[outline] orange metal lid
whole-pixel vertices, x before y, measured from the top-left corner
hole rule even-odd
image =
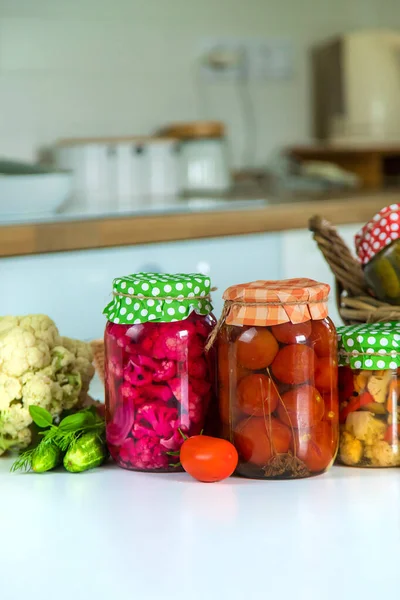
[[[224,300],[228,302],[229,306],[225,322],[234,325],[250,325],[263,326],[280,324],[285,322],[300,323],[305,321],[322,319],[328,317],[327,301],[330,290],[330,285],[305,278],[267,281],[262,280],[231,286],[223,294]]]

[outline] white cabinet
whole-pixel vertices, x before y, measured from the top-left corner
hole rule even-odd
[[[0,277],[3,292],[0,296],[0,315],[42,312],[50,315],[55,321],[63,334],[88,339],[102,336],[105,322],[102,311],[107,302],[111,300],[111,283],[113,278],[120,275],[139,271],[184,272],[200,271],[209,274],[213,283],[218,289],[213,295],[216,317],[220,314],[222,307],[222,292],[230,285],[258,279],[280,279],[292,277],[307,277],[333,284],[333,277],[308,229],[278,233],[240,236],[94,250],[0,259]],[[353,245],[353,237],[360,225],[339,227],[348,244]],[[335,321],[339,321],[333,293],[330,302],[330,312]]]
[[[0,259],[0,278],[3,292],[0,296],[0,314],[22,314],[39,312],[49,314],[55,321],[63,334],[86,339],[102,337],[105,321],[101,311],[111,298],[111,285],[113,277],[139,271],[187,272],[200,271],[210,274],[213,285],[219,288],[213,295],[216,316],[220,314],[222,307],[222,294],[225,288],[234,283],[240,283],[256,279],[279,279],[281,275],[281,234],[253,235],[115,248]]]

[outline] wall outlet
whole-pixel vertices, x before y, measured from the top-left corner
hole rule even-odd
[[[279,38],[269,38],[271,39],[251,40],[247,43],[246,48],[249,70],[249,78],[253,80],[275,80],[290,79],[294,73],[294,54],[293,45],[291,41]]]
[[[202,42],[199,57],[201,73],[206,80],[213,81],[219,80],[226,81],[238,81],[242,79],[263,81],[288,79],[292,77],[294,72],[294,53],[293,46],[290,40],[279,38],[267,38],[263,39],[247,38],[243,39],[223,38],[210,38]]]

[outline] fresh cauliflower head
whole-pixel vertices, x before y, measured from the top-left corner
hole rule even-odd
[[[82,341],[73,339],[66,337],[62,337],[61,340],[62,346],[70,351],[74,356],[74,371],[81,376],[82,391],[85,395],[88,390],[91,379],[92,380],[95,370],[93,364],[93,355],[91,345]]]
[[[36,405],[45,408],[56,418],[66,409],[79,408],[86,398],[87,391],[94,372],[90,345],[83,342],[60,337],[56,324],[46,315],[28,315],[21,317],[0,317],[0,455],[9,449],[26,447],[31,441],[30,426],[32,422],[29,411],[29,405]]]

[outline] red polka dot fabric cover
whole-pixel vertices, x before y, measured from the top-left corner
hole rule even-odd
[[[378,253],[384,248],[400,237],[400,204],[393,204],[384,208],[378,213],[356,234],[355,238],[356,252],[363,266],[364,266]]]

